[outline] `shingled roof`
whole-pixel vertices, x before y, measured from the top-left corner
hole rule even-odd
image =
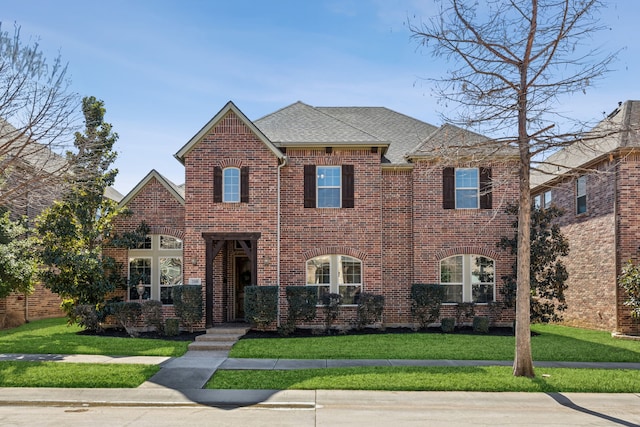
[[[383,107],[313,107],[301,102],[297,102],[253,122],[277,147],[298,146],[373,146],[384,147],[382,163],[407,164],[405,156],[427,137],[435,131],[437,127]]]

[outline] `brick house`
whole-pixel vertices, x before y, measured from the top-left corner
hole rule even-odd
[[[623,305],[625,298],[624,291],[617,286],[617,279],[623,266],[629,259],[636,263],[640,261],[640,218],[638,214],[638,201],[640,197],[640,101],[628,101],[623,103],[595,127],[583,142],[566,148],[549,157],[549,164],[544,166],[536,173],[532,173],[532,196],[537,206],[548,206],[552,203],[566,211],[559,220],[562,231],[569,241],[570,253],[565,262],[569,275],[566,297],[568,308],[564,315],[565,323],[570,325],[629,333],[638,333],[637,325],[629,315],[629,309]]]
[[[174,155],[185,167],[185,186],[175,185],[153,170],[121,201],[131,208],[133,215],[119,220],[119,230],[132,230],[143,220],[152,228],[146,243],[137,249],[114,251],[115,256],[132,276],[145,278],[144,298],[161,299],[167,316],[172,315],[170,285],[183,283],[202,284],[206,307],[201,326],[244,319],[244,287],[251,284],[280,286],[280,321],[286,317],[285,286],[319,286],[319,291],[342,294],[341,321],[346,324],[355,319],[355,304],[361,291],[385,296],[384,321],[385,325],[407,325],[411,323],[409,291],[412,283],[440,283],[447,286],[443,315],[453,315],[458,302],[476,302],[476,315],[489,314],[490,302],[502,300],[500,276],[510,272],[514,257],[495,247],[502,236],[512,236],[511,218],[503,212],[507,203],[517,199],[516,153],[507,147],[499,147],[482,136],[448,125],[436,127],[382,107],[314,107],[298,102],[255,121],[250,120],[230,101]],[[513,311],[501,311],[493,320],[506,323],[513,319]],[[134,300],[141,297],[131,288],[127,298]]]

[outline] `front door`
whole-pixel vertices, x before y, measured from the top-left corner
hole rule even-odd
[[[238,255],[234,257],[234,295],[235,319],[244,321],[245,314],[244,309],[245,287],[251,284],[251,268],[252,266],[249,258],[243,255]]]

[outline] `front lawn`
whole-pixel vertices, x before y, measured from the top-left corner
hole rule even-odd
[[[515,341],[513,336],[496,336],[430,333],[410,333],[406,334],[379,334],[292,338],[272,338],[242,339],[231,349],[230,358],[280,358],[303,359],[442,359],[465,360],[513,360]],[[614,340],[608,332],[586,330],[555,325],[532,325],[532,330],[535,334],[532,339],[533,360],[548,361],[635,362],[640,362],[640,341]]]
[[[609,393],[640,393],[640,370],[573,369],[541,368],[536,369],[536,378],[513,377],[511,367],[359,367],[357,368],[340,368],[276,371],[272,370],[256,371],[257,370],[240,371],[218,370],[206,386],[209,389],[302,389],[306,390],[321,389],[409,391],[470,391],[493,392],[574,392]]]
[[[160,367],[153,365],[123,364],[98,364],[47,362],[35,362],[1,361],[0,366],[0,387],[42,387],[65,388],[136,388],[160,370]]]
[[[157,339],[109,337],[77,334],[83,329],[77,326],[68,326],[64,318],[37,320],[16,328],[0,331],[0,353],[49,354],[82,354],[105,355],[140,356],[160,356],[177,357],[186,353],[189,342]]]

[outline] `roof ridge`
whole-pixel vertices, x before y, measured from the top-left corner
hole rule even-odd
[[[365,130],[351,124],[339,118],[320,110],[320,108],[381,108],[379,107],[319,107],[309,106],[319,112],[352,128],[372,137],[374,141],[385,142],[389,142],[391,141],[382,140],[376,136]]]

